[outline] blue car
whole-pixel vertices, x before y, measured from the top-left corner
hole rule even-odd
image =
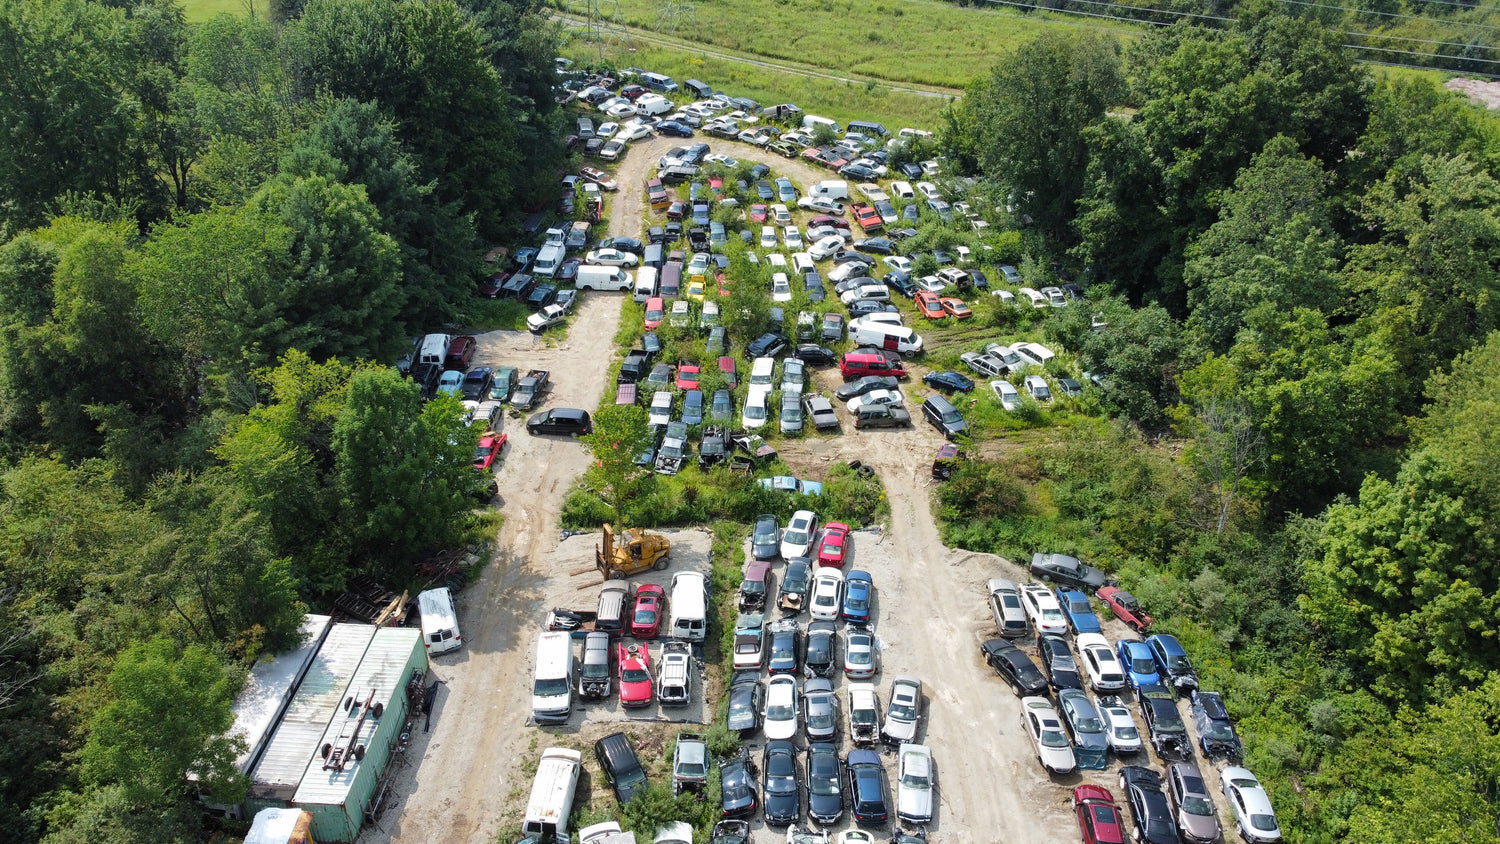
[[[1162,681],[1154,658],[1149,647],[1142,641],[1120,641],[1117,646],[1119,661],[1126,671],[1128,681],[1131,687],[1138,690],[1143,686],[1152,685],[1159,685]]]
[[[1085,633],[1103,633],[1100,623],[1091,606],[1087,596],[1083,592],[1059,587],[1056,591],[1056,597],[1075,635]]]
[[[675,121],[664,121],[656,127],[658,134],[665,136],[672,136],[685,138],[694,136],[693,130],[688,126],[682,123]]]
[[[866,571],[854,570],[847,575],[845,582],[845,598],[842,609],[842,617],[848,622],[858,624],[868,624],[870,619],[874,588],[872,578]]]
[[[889,820],[884,767],[878,752],[866,749],[858,749],[849,751],[846,762],[851,809],[855,822],[860,826],[885,826]]]
[[[1161,673],[1179,695],[1198,689],[1198,678],[1185,649],[1175,637],[1169,634],[1157,634],[1149,637],[1146,641]]]

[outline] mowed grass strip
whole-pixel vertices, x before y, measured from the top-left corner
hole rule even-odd
[[[1024,42],[1059,26],[1107,31],[1129,38],[1142,30],[1123,25],[1088,22],[1075,16],[1025,15],[1002,8],[964,8],[943,0],[877,0],[870,2],[839,0],[720,0],[712,4],[699,4],[692,18],[678,14],[672,36],[729,50],[811,64],[836,72],[844,71],[894,81],[960,88]],[[618,0],[621,24],[653,30],[662,28],[661,0]],[[580,0],[555,0],[558,7],[578,14],[586,9]],[[601,12],[610,14],[612,3],[600,3]],[[711,86],[725,84],[704,78]]]
[[[604,61],[617,67],[636,66],[667,74],[677,80],[695,78],[735,96],[748,97],[766,105],[792,102],[809,112],[846,122],[851,119],[878,120],[892,131],[904,126],[935,130],[940,124],[942,111],[951,100],[946,97],[933,97],[891,90],[880,84],[854,84],[795,74],[691,53],[653,44],[639,43],[634,51],[621,44],[607,45]],[[583,64],[589,64],[598,57],[592,45],[576,38],[562,52]]]
[[[252,1],[257,14],[264,16],[267,10],[267,3],[263,0],[179,0],[188,23],[197,23],[209,20],[221,14],[229,14],[243,17],[248,15]]]

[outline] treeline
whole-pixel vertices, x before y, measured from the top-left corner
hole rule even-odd
[[[1022,229],[1031,284],[1074,272],[1089,293],[1046,329],[1098,380],[1090,394],[1115,422],[1076,425],[1055,447],[968,469],[939,492],[949,541],[1022,557],[1039,550],[1077,550],[1116,570],[1165,626],[1184,636],[1211,685],[1222,689],[1247,735],[1247,763],[1273,785],[1273,799],[1292,841],[1469,842],[1500,840],[1500,564],[1500,476],[1494,462],[1500,431],[1500,189],[1495,118],[1427,79],[1371,76],[1330,32],[1309,21],[1262,15],[1225,32],[1176,27],[1151,33],[1128,48],[1097,36],[1043,36],[1000,64],[950,114],[944,143],[954,158],[989,183],[1001,216]]]
[[[22,842],[171,842],[200,840],[204,830],[184,775],[227,802],[243,787],[222,734],[243,668],[262,650],[292,643],[307,605],[321,606],[357,571],[405,584],[423,553],[466,540],[476,527],[471,507],[484,479],[470,467],[476,437],[453,398],[423,404],[416,386],[386,366],[423,330],[467,315],[485,248],[515,231],[525,209],[553,199],[562,158],[551,91],[556,30],[530,3],[487,0],[317,0],[276,5],[274,19],[223,16],[190,29],[173,3],[105,4],[71,0],[0,0],[0,127],[0,526],[0,839]]]

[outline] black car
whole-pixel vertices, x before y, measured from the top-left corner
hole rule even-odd
[[[554,408],[534,415],[527,421],[527,432],[533,435],[567,435],[576,437],[588,434],[591,430],[591,417],[587,411],[573,408]]]
[[[856,317],[874,313],[898,313],[899,309],[892,303],[869,299],[858,299],[847,305],[851,317]]]
[[[881,280],[889,288],[893,291],[899,293],[909,299],[913,299],[918,289],[917,285],[910,278],[908,274],[899,270],[892,270],[884,275]]]
[[[600,738],[594,745],[596,758],[606,778],[611,784],[618,801],[623,804],[648,786],[647,776],[635,752],[631,740],[622,731]]]
[[[840,249],[831,256],[834,266],[850,263],[857,263],[868,269],[875,266],[876,260],[868,255],[862,254],[858,252],[850,250]]]
[[[885,826],[889,820],[889,812],[886,796],[886,780],[884,767],[877,752],[866,749],[857,749],[849,752],[846,762],[848,786],[854,819],[859,826]]]
[[[757,516],[752,529],[752,557],[757,560],[775,560],[779,552],[780,532],[778,520],[774,514],[762,514]]]
[[[878,237],[855,240],[852,244],[853,248],[862,252],[884,255],[894,254],[894,245],[888,238]]]
[[[701,469],[708,469],[721,463],[728,457],[728,438],[721,428],[705,428],[699,450],[698,463]]]
[[[721,810],[723,818],[738,819],[752,818],[759,806],[749,762],[742,754],[728,759],[720,763],[721,795]]]
[[[1242,754],[1242,745],[1231,719],[1219,693],[1194,690],[1191,694],[1191,709],[1200,747],[1205,757],[1211,759],[1216,755],[1224,755],[1233,763],[1237,764]]]
[[[468,370],[461,385],[462,399],[477,401],[488,395],[493,379],[493,369],[486,367],[479,367]]]
[[[974,389],[974,382],[967,377],[952,370],[929,373],[922,378],[923,382],[935,388],[947,391],[970,392]]]
[[[1072,688],[1082,690],[1084,686],[1077,664],[1065,639],[1059,636],[1050,634],[1037,637],[1037,644],[1040,660],[1054,689]]]
[[[747,347],[747,354],[748,358],[769,357],[774,357],[786,349],[789,341],[785,336],[775,332],[768,332],[754,339]]]
[[[1173,692],[1160,684],[1146,684],[1136,689],[1143,716],[1147,724],[1151,741],[1159,757],[1167,761],[1180,761],[1191,757],[1191,744],[1188,738],[1186,725],[1178,712]]]
[[[811,579],[811,561],[804,557],[799,557],[789,561],[779,589],[778,605],[781,609],[798,612],[805,608],[807,595]]]
[[[613,248],[628,252],[639,254],[643,249],[643,243],[636,238],[625,236],[604,238],[598,242],[597,248]]]
[[[806,633],[803,666],[808,677],[831,677],[836,670],[837,633],[835,623],[828,621],[817,621],[810,624]]]
[[[806,768],[808,799],[808,815],[814,821],[824,826],[829,826],[837,822],[844,810],[840,771],[841,767],[836,746],[830,743],[811,743],[806,750]]]
[[[646,332],[641,339],[640,348],[650,355],[653,359],[660,354],[663,348],[663,344],[658,335],[654,332]]]
[[[996,638],[985,641],[981,646],[981,653],[985,660],[1012,688],[1018,696],[1045,696],[1048,688],[1047,681],[1030,657],[1011,642],[1005,639]]]
[[[1142,766],[1130,765],[1122,768],[1120,774],[1120,788],[1129,807],[1136,829],[1136,841],[1142,844],[1178,844],[1179,840],[1168,799],[1162,785],[1162,776],[1155,771]]]
[[[758,676],[758,671],[744,671],[734,674],[729,688],[726,724],[727,729],[743,736],[751,735],[759,729],[762,705],[763,689]]]
[[[750,825],[744,820],[723,820],[714,825],[710,838],[710,844],[748,844],[750,835]]]
[[[771,634],[770,643],[767,649],[768,661],[768,673],[773,676],[779,674],[796,674],[799,669],[800,644],[801,634],[795,621],[789,619],[773,623],[769,627]]]
[[[899,380],[893,376],[871,376],[864,376],[844,384],[835,391],[835,396],[839,401],[844,402],[877,389],[895,390],[899,388]]]
[[[792,354],[793,357],[802,360],[812,366],[833,366],[836,362],[837,356],[835,352],[827,347],[811,343],[798,345]]]
[[[653,226],[648,229],[647,238],[650,243],[659,245],[666,242],[666,233],[664,228],[660,226]]]
[[[977,269],[973,269],[968,271],[969,276],[975,288],[984,290],[989,288],[989,282],[987,276],[982,270]]]
[[[693,129],[685,124],[675,121],[668,121],[662,122],[655,127],[659,135],[687,138],[694,135]]]
[[[799,774],[796,758],[798,748],[789,740],[774,740],[767,743],[764,751],[762,768],[765,822],[773,826],[787,826],[799,820],[802,813]]]
[[[1029,570],[1032,575],[1045,582],[1054,582],[1073,586],[1091,593],[1107,583],[1103,572],[1082,562],[1075,557],[1052,553],[1037,553],[1033,556]]]

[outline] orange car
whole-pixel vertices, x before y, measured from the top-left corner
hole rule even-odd
[[[960,320],[972,318],[973,314],[968,305],[960,299],[949,297],[940,298],[940,303],[942,310]]]
[[[944,309],[942,302],[935,292],[927,291],[918,291],[915,295],[914,300],[918,311],[925,317],[931,320],[945,319],[948,314]]]

